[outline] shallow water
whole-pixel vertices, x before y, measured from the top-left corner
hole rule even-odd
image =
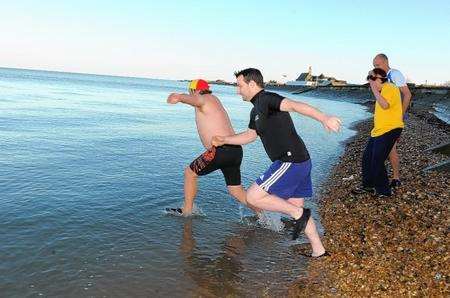
[[[168,215],[164,211],[165,207],[181,206],[184,169],[203,149],[196,133],[193,109],[184,105],[169,106],[164,102],[169,92],[184,92],[187,83],[171,81],[8,69],[0,69],[0,226],[0,293],[6,297],[63,296],[155,296],[218,295],[234,294],[246,296],[285,293],[286,286],[303,274],[307,260],[292,253],[292,248],[299,243],[291,243],[287,233],[264,227],[242,216],[252,214],[238,206],[227,193],[221,173],[214,173],[200,179],[197,204],[204,214],[189,219]],[[295,116],[294,121],[313,158],[313,183],[317,189],[342,151],[342,142],[354,133],[348,129],[351,122],[369,117],[362,106],[316,98],[300,97],[325,111],[339,115],[346,125],[340,134],[334,135],[326,133],[318,123],[304,117]],[[224,103],[237,132],[246,129],[251,105],[237,97],[234,87],[213,85],[212,89]],[[247,188],[271,163],[259,141],[244,147],[243,183]],[[307,203],[315,210],[314,199]]]
[[[438,117],[441,120],[448,124],[450,124],[450,101],[447,100],[446,102],[441,102],[434,105],[434,115]]]

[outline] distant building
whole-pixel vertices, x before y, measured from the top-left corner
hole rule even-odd
[[[316,76],[312,75],[312,69],[310,65],[308,72],[306,73],[301,73],[299,77],[294,81],[289,81],[285,84],[291,86],[326,86],[330,85],[335,86],[342,86],[347,84],[347,82],[343,80],[339,80],[334,78],[335,77],[328,77],[322,74],[318,76]]]

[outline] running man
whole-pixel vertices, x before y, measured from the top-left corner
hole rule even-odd
[[[194,107],[198,133],[202,143],[206,151],[194,160],[184,171],[184,204],[183,208],[169,208],[166,210],[178,213],[185,216],[191,215],[197,191],[197,177],[206,175],[216,170],[220,169],[223,173],[228,190],[231,195],[244,205],[248,206],[246,202],[246,194],[241,184],[241,178],[240,167],[243,155],[242,147],[238,145],[223,144],[222,146],[212,146],[211,140],[214,135],[222,135],[235,134],[227,113],[218,98],[212,94],[206,81],[200,79],[191,81],[189,85],[189,94],[180,94],[174,93],[170,94],[166,101],[170,104],[176,104],[180,102]],[[249,206],[256,213],[257,209]]]
[[[260,137],[266,152],[273,163],[265,173],[259,177],[247,191],[247,201],[252,205],[263,210],[279,212],[293,217],[293,239],[298,238],[300,232],[304,231],[312,246],[312,257],[317,257],[328,255],[321,241],[309,209],[303,208],[304,198],[312,196],[311,168],[311,162],[309,154],[302,140],[296,131],[289,112],[294,112],[308,116],[322,123],[326,130],[336,132],[340,129],[341,121],[336,117],[326,115],[305,103],[299,102],[286,98],[275,93],[265,91],[262,73],[257,69],[249,68],[235,73],[237,81],[237,89],[243,100],[251,102],[254,106],[250,114],[250,120],[247,131],[238,134],[218,135],[213,138],[213,144],[217,146],[224,144],[242,145],[255,141],[258,136]]]
[[[392,83],[397,86],[400,90],[402,97],[402,111],[404,116],[403,119],[406,120],[406,113],[410,105],[412,95],[407,85],[406,80],[404,76],[399,70],[390,68],[388,58],[385,54],[379,53],[381,54],[377,54],[373,60],[373,64],[374,68],[380,68],[387,73],[387,78],[388,82]],[[392,167],[393,175],[390,185],[393,188],[397,187],[401,185],[400,178],[400,160],[399,155],[397,149],[397,144],[399,140],[396,141],[389,154],[389,160]]]

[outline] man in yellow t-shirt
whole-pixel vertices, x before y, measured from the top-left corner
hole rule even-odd
[[[385,166],[385,161],[388,157],[391,150],[401,133],[404,126],[403,121],[402,105],[399,88],[387,81],[386,72],[378,67],[369,72],[368,80],[372,91],[376,99],[374,117],[374,127],[363,155],[362,166],[362,187],[354,190],[353,194],[368,193],[373,193],[379,196],[391,196],[391,189]]]

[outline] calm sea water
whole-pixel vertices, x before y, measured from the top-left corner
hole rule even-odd
[[[434,105],[434,113],[437,117],[443,121],[448,124],[450,124],[450,102],[448,101],[444,102],[438,103]]]
[[[0,297],[66,296],[113,297],[134,296],[168,297],[241,295],[245,296],[286,294],[286,287],[305,273],[307,260],[292,253],[294,245],[286,232],[274,230],[248,220],[244,215],[252,213],[242,208],[228,195],[220,172],[200,178],[197,203],[203,214],[189,219],[164,214],[164,207],[182,206],[183,170],[203,149],[196,133],[193,108],[182,105],[168,106],[165,101],[169,92],[184,92],[187,83],[172,81],[8,69],[0,70]],[[316,98],[301,97],[306,101],[329,113],[337,114],[343,119],[345,127],[341,133],[333,135],[324,131],[320,124],[304,117],[294,116],[297,129],[307,145],[313,158],[313,184],[318,188],[342,151],[342,142],[354,133],[348,129],[350,123],[370,116],[359,105]],[[236,131],[246,130],[251,104],[241,100],[232,86],[212,86],[229,113]],[[244,147],[243,184],[247,187],[271,164],[259,141]],[[307,203],[315,209],[314,199]]]

